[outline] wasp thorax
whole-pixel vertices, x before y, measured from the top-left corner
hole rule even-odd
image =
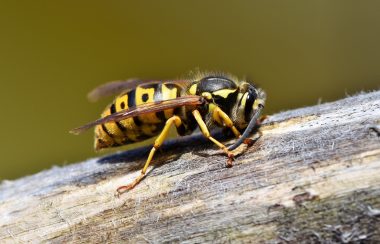
[[[194,82],[189,89],[189,94],[198,95],[204,97],[208,102],[216,105],[222,109],[222,110],[228,114],[232,111],[233,106],[231,105],[235,104],[236,98],[238,94],[238,87],[236,83],[232,80],[226,77],[220,76],[208,76]],[[212,105],[210,109],[214,108]]]

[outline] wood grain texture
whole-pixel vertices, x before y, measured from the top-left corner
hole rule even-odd
[[[248,241],[273,243],[284,242],[319,242],[380,241],[380,137],[371,127],[380,125],[380,91],[357,95],[335,102],[279,113],[269,117],[260,128],[262,135],[245,153],[236,158],[234,168],[225,168],[226,157],[214,146],[196,136],[166,143],[164,153],[159,153],[155,159],[154,169],[150,167],[148,175],[136,188],[118,198],[114,196],[115,188],[129,182],[138,175],[147,155],[148,147],[137,149],[62,167],[57,167],[13,181],[3,181],[0,186],[0,243],[29,242],[117,242],[124,241],[144,243],[151,242],[211,242]]]

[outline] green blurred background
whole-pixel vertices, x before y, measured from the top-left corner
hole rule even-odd
[[[0,179],[12,179],[58,165],[68,164],[96,156],[93,150],[93,132],[78,136],[70,135],[68,130],[98,117],[103,108],[111,99],[94,104],[87,102],[86,95],[90,89],[107,81],[134,77],[162,79],[179,77],[198,67],[202,70],[219,70],[250,77],[268,92],[267,113],[298,107],[334,100],[364,90],[379,89],[380,77],[380,1],[328,0],[306,1],[95,1],[2,1],[0,8],[0,69],[2,116]]]

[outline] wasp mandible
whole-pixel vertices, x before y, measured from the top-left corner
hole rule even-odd
[[[89,100],[95,100],[107,96],[119,94],[115,99],[103,112],[100,119],[74,129],[70,132],[77,134],[95,126],[95,150],[106,148],[113,147],[139,142],[157,136],[141,173],[132,183],[118,188],[116,192],[120,194],[135,187],[142,179],[157,149],[161,146],[168,134],[170,128],[173,124],[180,136],[191,134],[198,126],[204,136],[218,146],[228,157],[227,166],[231,167],[234,156],[231,151],[243,143],[250,143],[248,137],[256,123],[265,103],[266,96],[264,91],[245,80],[240,80],[233,75],[212,73],[199,73],[188,79],[163,81],[153,80],[144,81],[135,79],[107,83],[96,88],[89,93]],[[208,128],[215,126],[229,128],[238,140],[229,148],[211,136]]]

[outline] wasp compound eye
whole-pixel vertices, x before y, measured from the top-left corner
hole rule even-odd
[[[249,87],[248,92],[247,90],[247,95],[244,112],[245,117],[246,121],[248,121],[250,120],[250,116],[253,108],[253,105],[257,97],[257,95],[256,91],[253,87]]]

